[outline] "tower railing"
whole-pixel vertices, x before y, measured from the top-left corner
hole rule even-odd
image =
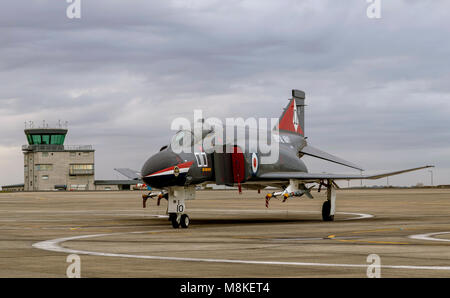
[[[22,151],[93,151],[93,146],[91,145],[64,145],[42,144],[34,144],[32,145],[23,145],[22,147]]]

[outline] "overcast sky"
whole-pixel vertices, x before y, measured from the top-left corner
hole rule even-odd
[[[112,168],[125,167],[139,169],[148,157],[169,141],[171,120],[179,116],[193,117],[193,108],[203,109],[205,117],[279,117],[293,88],[304,90],[307,96],[306,133],[311,144],[374,171],[407,168],[435,163],[435,184],[450,184],[450,2],[445,0],[382,0],[381,19],[369,19],[366,14],[367,0],[293,0],[289,1],[201,0],[81,0],[81,19],[69,19],[66,15],[67,1],[41,0],[2,0],[0,11],[0,185],[23,183],[23,155],[20,148],[26,141],[23,131],[25,121],[33,121],[38,125],[44,120],[51,125],[61,120],[70,122],[66,144],[93,144],[96,150],[96,179],[120,178]],[[430,184],[430,174],[426,170],[390,178],[391,184],[410,185],[420,182]],[[307,159],[310,171],[352,172],[349,169]],[[373,183],[387,184],[385,179]]]

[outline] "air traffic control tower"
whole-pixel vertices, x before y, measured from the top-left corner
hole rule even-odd
[[[24,132],[27,138],[28,144],[21,147],[24,154],[24,191],[65,190],[94,190],[94,151],[91,145],[77,146],[66,146],[64,143],[68,130],[61,128],[26,128]]]

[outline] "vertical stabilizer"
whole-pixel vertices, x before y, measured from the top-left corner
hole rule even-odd
[[[281,116],[278,125],[280,132],[289,132],[298,134],[304,137],[304,116],[305,98],[305,94],[303,91],[294,89],[292,92],[292,98]]]

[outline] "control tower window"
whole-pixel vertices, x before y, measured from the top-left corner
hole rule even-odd
[[[29,145],[63,145],[67,131],[66,129],[26,129],[25,132]]]
[[[59,145],[63,145],[64,143],[65,135],[52,135],[51,138],[51,144]]]
[[[45,135],[38,134],[34,135],[28,135],[28,140],[30,144],[34,144],[39,145],[39,144],[54,145],[63,145],[64,143],[65,135]]]
[[[30,136],[32,137],[32,144],[41,144],[42,142],[41,135],[34,135]]]
[[[50,135],[42,135],[41,138],[42,140],[42,144],[50,144]]]

